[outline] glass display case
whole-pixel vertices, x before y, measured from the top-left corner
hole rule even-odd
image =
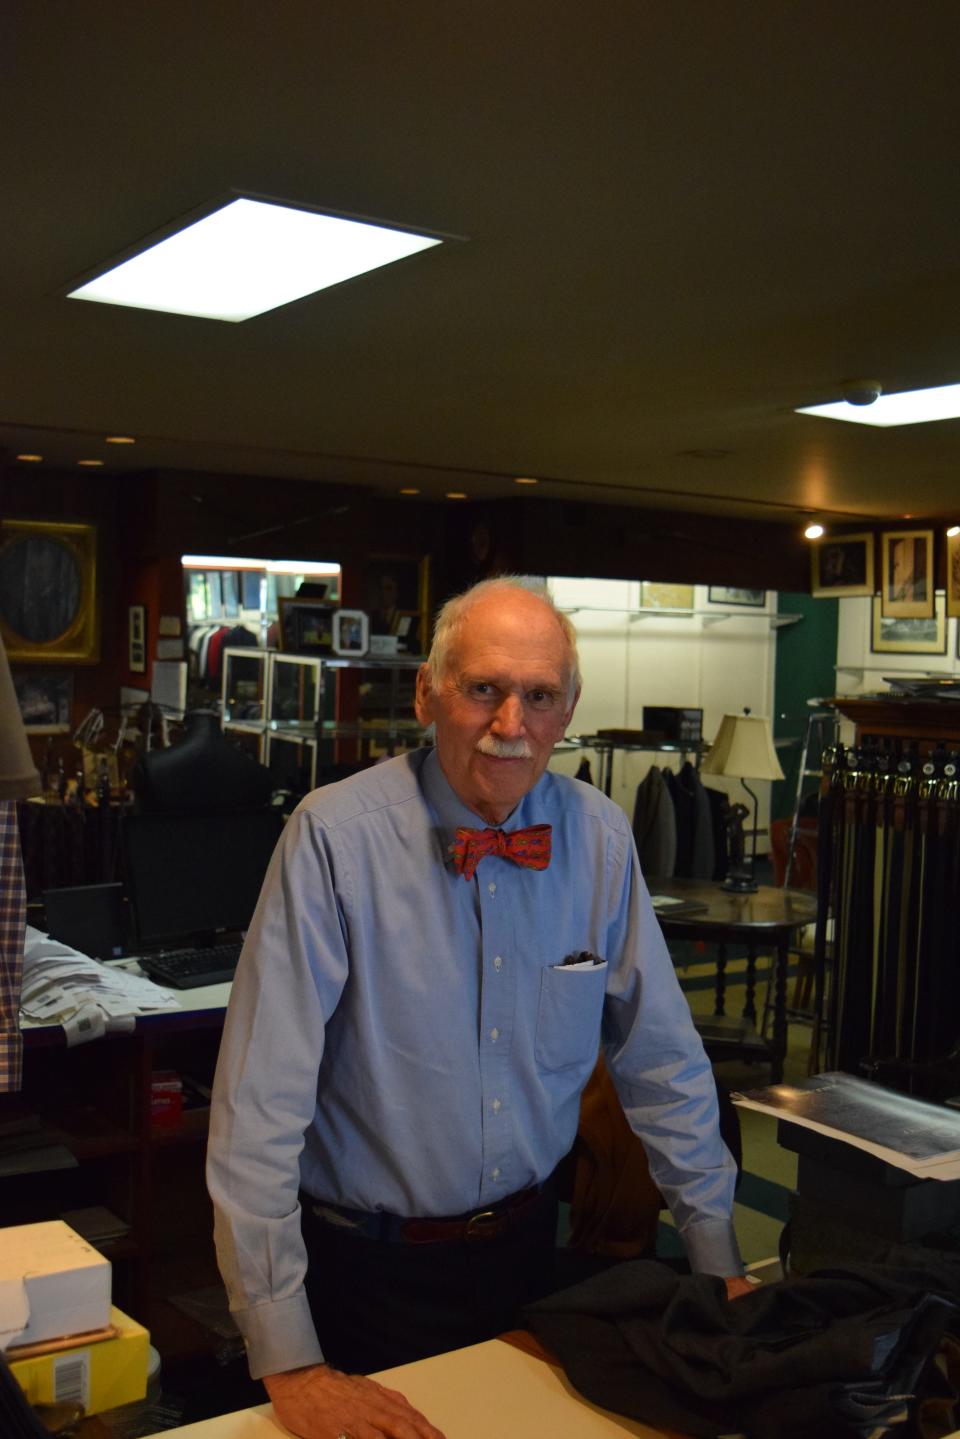
[[[309,656],[281,653],[271,655],[269,681],[268,726],[270,730],[292,734],[315,734],[317,725],[321,717],[321,703],[324,687],[321,659]]]
[[[224,649],[222,657],[222,721],[224,727],[239,725],[248,728],[262,728],[265,722],[269,677],[269,663],[273,652],[245,647]]]
[[[421,660],[412,656],[370,657],[318,656],[242,648],[225,650],[222,683],[223,732],[240,741],[272,770],[277,788],[304,793],[315,786],[322,766],[357,766],[420,744],[422,732],[413,711],[415,677]]]

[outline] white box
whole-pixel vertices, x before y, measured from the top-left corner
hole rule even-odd
[[[102,1329],[111,1323],[111,1263],[62,1220],[0,1228],[0,1295],[11,1300],[11,1313],[17,1312],[16,1295],[24,1290],[30,1315],[25,1327],[16,1328],[8,1342],[24,1344]],[[4,1303],[0,1309],[0,1331],[12,1327],[4,1319]]]

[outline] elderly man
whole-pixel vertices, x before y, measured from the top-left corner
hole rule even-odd
[[[343,1369],[372,1370],[489,1337],[514,1323],[518,1307],[550,1287],[556,1209],[549,1177],[574,1140],[580,1098],[601,1042],[627,1117],[647,1147],[652,1172],[673,1213],[694,1269],[724,1276],[731,1296],[745,1287],[731,1217],[735,1166],[719,1137],[714,1082],[651,908],[625,815],[595,788],[545,771],[580,696],[574,631],[543,589],[501,578],[483,583],[445,605],[417,687],[417,718],[435,727],[435,747],[406,755],[307,796],[289,822],[267,878],[234,984],[215,1086],[208,1167],[220,1263],[255,1378],[262,1375],[280,1420],[304,1439],[439,1439],[437,1430],[399,1395]]]

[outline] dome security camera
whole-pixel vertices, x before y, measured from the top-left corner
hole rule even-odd
[[[882,386],[880,382],[875,380],[855,380],[844,382],[842,386],[843,399],[851,405],[864,406],[873,404],[882,395]]]

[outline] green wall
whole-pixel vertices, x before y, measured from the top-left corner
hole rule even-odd
[[[836,662],[839,601],[830,599],[814,599],[809,594],[781,592],[778,598],[778,612],[783,615],[801,615],[799,621],[778,629],[775,678],[773,729],[775,739],[793,739],[791,746],[779,746],[777,751],[786,779],[772,784],[771,818],[789,817],[793,811],[805,727],[811,708],[807,699],[831,697],[836,693]],[[814,788],[812,780],[804,791]]]

